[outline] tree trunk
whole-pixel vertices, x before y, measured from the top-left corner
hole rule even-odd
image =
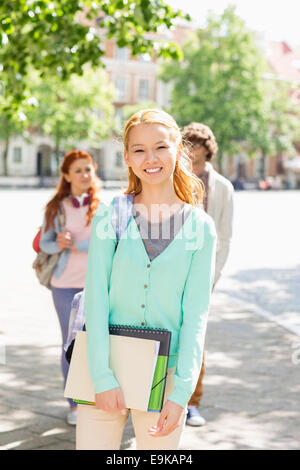
[[[55,147],[56,165],[56,175],[59,176],[60,174],[60,138],[59,131],[56,132]]]
[[[10,139],[10,135],[9,137],[8,135],[5,141],[5,147],[3,153],[3,162],[4,176],[8,176],[8,155]]]
[[[3,168],[4,176],[8,176],[8,156],[10,141],[10,135],[11,131],[9,119],[8,118],[4,118],[3,123],[3,131],[2,136],[5,144],[3,154]]]
[[[262,152],[260,166],[260,175],[262,180],[265,180],[266,175],[265,168],[266,158],[266,154],[264,150]]]
[[[222,166],[223,160],[223,154],[220,150],[217,155],[217,158],[218,170],[220,174],[223,174],[223,170]]]
[[[56,162],[56,174],[58,177],[60,173],[60,169],[59,167],[60,161],[59,157],[60,155],[59,148],[57,147],[55,148]]]

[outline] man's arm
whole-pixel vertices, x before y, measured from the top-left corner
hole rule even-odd
[[[234,191],[232,186],[233,185],[229,184],[225,186],[222,195],[222,210],[220,222],[217,228],[218,241],[217,241],[216,264],[215,276],[214,287],[221,276],[223,269],[228,257],[229,253],[232,235],[233,223],[233,197]]]

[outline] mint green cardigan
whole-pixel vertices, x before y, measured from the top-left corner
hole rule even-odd
[[[116,236],[111,221],[113,206],[101,203],[92,221],[92,230],[88,255],[85,290],[85,307],[89,369],[95,392],[100,393],[120,386],[109,366],[109,324],[128,325],[139,327],[164,328],[172,332],[168,367],[176,367],[174,379],[174,390],[168,399],[185,408],[193,392],[200,373],[209,306],[214,277],[216,242],[216,233],[213,220],[203,210],[193,206],[190,213],[176,236],[162,253],[150,262],[134,218],[131,216],[127,229],[122,235],[116,251]]]

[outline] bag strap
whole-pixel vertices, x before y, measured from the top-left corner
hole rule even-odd
[[[122,235],[126,230],[132,213],[133,202],[134,196],[133,194],[126,194],[124,195],[115,197],[113,201],[113,205],[112,224],[114,228],[116,235],[117,243],[118,243]]]
[[[65,226],[66,220],[65,211],[62,203],[60,203],[59,206],[57,215],[60,228],[62,232],[64,232],[66,231],[66,227]]]

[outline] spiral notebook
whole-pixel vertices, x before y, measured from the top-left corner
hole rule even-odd
[[[166,330],[130,327],[124,326],[109,326],[110,338],[110,366],[123,392],[126,407],[147,411],[160,412],[163,404],[166,380],[171,333]],[[79,403],[94,405],[94,388],[89,373],[85,331],[78,331],[76,337],[66,384],[64,396],[70,398]]]

